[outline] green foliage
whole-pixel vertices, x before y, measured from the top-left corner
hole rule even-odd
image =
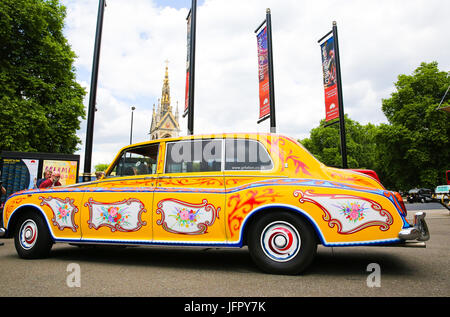
[[[364,168],[373,169],[375,162],[375,147],[374,140],[376,127],[371,124],[363,126],[357,122],[352,120],[346,115],[345,118],[345,124],[347,147],[347,159],[349,168]],[[340,146],[340,128],[338,123],[331,126],[324,127],[325,121],[322,120],[321,125],[311,130],[310,138],[304,139],[300,141],[318,160],[327,165],[341,167],[342,165],[342,160]]]
[[[444,172],[450,169],[450,117],[448,113],[437,110],[439,103],[450,84],[450,77],[449,73],[439,71],[437,62],[423,63],[410,75],[399,75],[398,80],[395,84],[396,91],[392,93],[390,98],[382,100],[382,109],[390,124],[383,124],[376,126],[369,124],[363,126],[347,117],[345,117],[348,159],[349,168],[366,168],[375,170],[386,187],[398,190],[408,190],[414,187],[422,187],[434,189],[438,184],[444,184]],[[304,146],[323,163],[330,166],[342,166],[340,147],[339,124],[323,128],[323,120],[320,126],[312,130],[310,138],[300,141]],[[448,99],[441,107],[449,106]]]
[[[450,78],[449,73],[439,71],[437,62],[423,63],[410,75],[400,75],[395,85],[396,91],[391,94],[391,98],[382,100],[382,109],[390,124],[381,126],[376,136],[376,140],[378,147],[378,157],[381,176],[389,185],[402,189],[409,189],[413,187],[423,187],[432,188],[444,182],[443,176],[446,169],[450,169],[450,117],[448,113],[436,110],[446,90],[450,84]]]
[[[80,126],[80,119],[85,117],[83,98],[86,92],[76,81],[73,64],[75,56],[62,32],[65,18],[65,7],[59,4],[59,0],[1,0],[0,5],[0,139],[0,150],[61,153],[74,153],[80,141],[75,134]]]
[[[103,172],[106,171],[106,170],[109,166],[109,164],[101,164],[103,163],[95,165],[95,171],[99,171]]]

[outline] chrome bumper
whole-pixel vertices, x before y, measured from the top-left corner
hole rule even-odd
[[[0,228],[0,238],[4,237],[6,234],[6,230],[4,228]]]
[[[419,212],[415,214],[414,219],[414,226],[412,227],[401,230],[398,236],[400,239],[405,240],[409,240],[426,241],[430,239],[430,235],[427,224],[426,225],[425,219],[426,213],[424,212]]]

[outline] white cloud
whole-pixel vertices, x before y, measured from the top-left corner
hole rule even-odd
[[[409,74],[423,62],[437,61],[441,70],[450,70],[450,42],[446,41],[447,17],[450,7],[449,0],[348,1],[207,0],[199,3],[197,14],[196,76],[195,81],[195,133],[250,131],[269,132],[268,120],[257,126],[258,106],[258,89],[255,28],[264,20],[266,8],[271,8],[272,13],[276,110],[278,132],[297,138],[307,137],[311,129],[317,126],[325,114],[320,51],[317,40],[330,30],[334,19],[338,24],[345,111],[351,118],[364,124],[368,122],[379,123],[386,120],[381,110],[381,98],[388,98],[399,73]],[[170,61],[169,65],[172,105],[179,101],[180,115],[184,109],[187,8],[180,8],[181,2],[176,3],[178,9],[170,8],[171,1],[129,0],[108,0],[104,19],[94,136],[93,165],[111,161],[118,149],[129,143],[131,107],[136,105],[133,138],[135,142],[147,140],[151,117],[152,106],[160,98],[166,58]],[[65,33],[78,58],[75,64],[79,80],[89,87],[98,4],[91,0],[66,0],[62,2],[68,7]],[[182,134],[186,134],[186,119],[181,119]],[[85,123],[78,135],[84,141]],[[191,1],[185,1],[188,7]]]

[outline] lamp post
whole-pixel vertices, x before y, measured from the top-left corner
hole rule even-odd
[[[345,117],[343,105],[343,94],[341,73],[340,64],[339,44],[338,37],[337,25],[336,21],[333,21],[332,32],[335,44],[335,55],[336,71],[337,83],[339,110],[340,133],[341,143],[341,148],[342,164],[344,169],[348,169],[347,152],[346,136],[345,123]]]
[[[132,140],[133,124],[133,115],[135,108],[133,105],[131,108],[132,112],[131,113],[131,120],[130,135],[130,144],[132,144]]]
[[[101,43],[101,39],[103,24],[104,9],[106,5],[104,0],[99,0],[99,6],[98,10],[97,23],[94,47],[94,51],[92,71],[90,88],[89,99],[89,104],[87,122],[87,127],[85,149],[85,151],[83,181],[87,182],[91,180],[91,175],[90,177],[91,169],[92,153],[93,143],[94,119],[96,108],[95,106],[96,102],[97,87],[100,53]]]
[[[269,85],[270,121],[270,133],[276,133],[276,126],[275,103],[275,97],[273,69],[273,61],[272,38],[272,31],[271,16],[271,12],[269,8],[266,9],[266,25],[267,29],[268,63],[268,67]]]
[[[194,99],[195,67],[195,59],[196,37],[196,24],[197,0],[192,0],[191,4],[190,19],[190,30],[189,57],[189,71],[188,94],[188,131],[188,135],[194,135]]]

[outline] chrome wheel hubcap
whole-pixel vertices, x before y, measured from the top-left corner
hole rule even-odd
[[[25,221],[22,225],[20,229],[20,242],[22,247],[27,250],[32,248],[35,244],[37,239],[38,233],[37,225],[34,221],[29,219]]]
[[[290,260],[296,256],[300,249],[301,243],[300,235],[294,226],[289,223],[280,221],[270,223],[263,229],[261,237],[261,246],[265,254],[274,261],[281,262],[285,262]]]

